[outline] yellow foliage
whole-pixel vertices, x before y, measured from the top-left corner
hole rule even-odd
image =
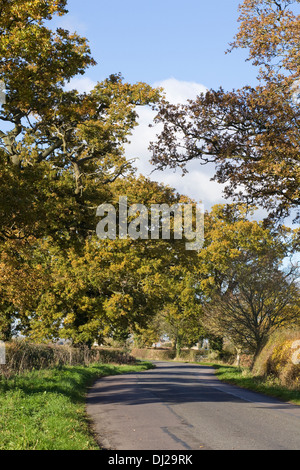
[[[300,364],[295,359],[298,350],[293,347],[300,339],[300,330],[283,330],[273,335],[257,359],[254,368],[254,372],[258,375],[263,375],[275,378],[284,386],[295,389],[300,389]]]

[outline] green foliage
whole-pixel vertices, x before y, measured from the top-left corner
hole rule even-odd
[[[87,387],[92,385],[97,378],[103,376],[142,371],[152,366],[148,363],[142,363],[135,365],[119,365],[93,364],[88,367],[84,366],[66,366],[58,368],[29,372],[0,382],[0,450],[99,450],[87,420],[85,409],[85,396]]]
[[[0,68],[0,78],[6,82],[6,102],[0,109],[0,120],[9,124],[10,131],[0,130],[2,146],[0,155],[0,336],[6,340],[19,331],[36,340],[53,340],[62,335],[79,344],[91,344],[96,339],[100,341],[111,329],[126,328],[130,322],[125,316],[144,300],[143,287],[133,301],[130,292],[122,296],[118,279],[110,289],[108,279],[114,274],[109,268],[109,255],[97,266],[93,275],[94,263],[89,270],[86,265],[96,251],[96,259],[101,260],[99,254],[111,248],[104,243],[100,247],[95,244],[96,208],[103,202],[109,202],[116,194],[112,183],[123,174],[129,175],[134,171],[124,155],[124,147],[132,130],[137,124],[136,106],[154,104],[160,92],[143,83],[132,85],[124,82],[120,75],[113,75],[96,85],[90,93],[79,94],[76,90],[66,92],[63,85],[73,77],[84,72],[88,66],[95,64],[85,39],[62,29],[53,31],[46,27],[46,22],[55,14],[66,14],[65,0],[44,2],[27,0],[23,2],[2,2],[0,23],[2,60]],[[93,276],[103,269],[98,282]],[[122,304],[116,312],[121,295]]]
[[[259,222],[248,220],[245,206],[228,206],[215,206],[206,217],[206,237],[204,249],[199,253],[199,276],[201,280],[199,292],[202,298],[204,313],[203,322],[209,333],[229,339],[235,346],[238,353],[244,352],[257,355],[273,331],[285,325],[298,322],[299,316],[299,290],[296,282],[297,270],[293,268],[288,268],[286,273],[282,268],[282,260],[293,250],[292,231],[284,227],[276,229]]]
[[[46,22],[56,14],[66,14],[66,0],[1,2],[0,34],[0,80],[4,79],[7,91],[6,102],[0,109],[0,120],[6,124],[0,132],[0,339],[7,341],[19,332],[34,342],[46,342],[64,338],[79,346],[112,341],[124,342],[132,335],[144,345],[149,345],[165,333],[169,335],[179,355],[183,347],[189,347],[205,336],[215,340],[219,349],[226,335],[241,343],[227,326],[218,321],[217,328],[212,328],[210,319],[221,320],[215,304],[222,305],[225,292],[238,304],[245,280],[257,290],[271,279],[281,293],[289,286],[279,275],[280,262],[297,246],[297,233],[276,226],[269,220],[268,224],[249,221],[248,205],[215,206],[205,219],[206,238],[204,248],[199,253],[186,250],[184,240],[133,240],[129,239],[103,240],[96,238],[96,208],[103,203],[117,204],[120,196],[127,196],[129,205],[141,202],[148,207],[153,204],[191,203],[187,197],[176,194],[173,189],[136,175],[132,163],[125,158],[124,147],[137,123],[137,107],[162,104],[160,118],[166,119],[165,145],[159,140],[157,158],[163,164],[173,163],[173,155],[163,150],[174,150],[174,125],[187,131],[187,144],[193,118],[196,127],[202,118],[202,129],[209,133],[206,149],[189,145],[191,159],[197,152],[217,150],[216,160],[220,177],[230,179],[234,188],[250,176],[259,186],[271,160],[271,185],[285,187],[282,210],[289,210],[296,196],[294,152],[288,162],[281,158],[290,144],[286,142],[279,148],[277,139],[287,135],[294,145],[298,138],[289,126],[287,134],[277,131],[292,121],[289,104],[278,100],[278,90],[272,84],[261,99],[260,90],[243,90],[241,95],[212,92],[179,110],[161,100],[160,91],[144,83],[128,84],[119,73],[97,83],[92,92],[80,94],[77,90],[65,91],[64,85],[73,77],[95,64],[86,39],[62,29],[51,31]],[[254,137],[264,144],[258,170],[248,167]],[[226,119],[230,122],[237,122],[239,131],[233,138],[230,127],[228,140],[218,133],[217,121]],[[294,318],[295,306],[291,299],[288,316],[282,310],[280,321]],[[245,155],[236,154],[237,149],[246,152],[246,161],[238,172],[235,163]],[[267,116],[266,132],[258,133],[257,124]],[[248,139],[248,119],[255,121],[254,134]],[[299,293],[294,285],[293,298]],[[269,200],[269,189],[263,197]]]
[[[27,321],[22,322],[23,332],[33,340],[40,341],[62,338],[70,339],[77,344],[91,344],[96,340],[100,345],[106,338],[127,339],[128,335],[149,327],[152,320],[166,302],[166,296],[171,287],[167,279],[174,275],[176,263],[182,265],[182,277],[186,276],[184,270],[196,255],[186,253],[184,241],[152,240],[110,239],[100,240],[94,235],[90,235],[83,243],[64,247],[57,245],[50,236],[39,242],[34,253],[37,265],[33,262],[41,287],[38,292],[29,293],[31,304],[28,308],[23,304]],[[170,189],[141,177],[137,179],[132,177],[128,180],[122,180],[110,185],[107,194],[107,202],[115,203],[123,193],[127,195],[129,205],[142,200],[146,204],[166,202],[170,204],[180,199]],[[186,304],[190,303],[190,310],[194,301],[188,299],[189,290],[187,285],[180,296]],[[16,279],[13,271],[10,280]]]

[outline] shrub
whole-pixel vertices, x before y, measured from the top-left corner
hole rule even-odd
[[[292,347],[294,342],[300,339],[300,330],[282,330],[271,336],[268,342],[257,359],[254,366],[253,371],[255,375],[274,378],[278,380],[281,385],[289,388],[296,389],[300,388],[300,364],[293,363],[293,355],[295,351]]]
[[[144,348],[135,348],[131,350],[131,354],[135,357],[140,359],[151,360],[159,360],[164,361],[173,360],[193,362],[198,362],[202,360],[207,357],[207,350],[181,350],[180,356],[176,356],[176,352],[174,349],[164,348],[155,348],[157,349],[151,348],[148,349]]]
[[[176,351],[175,351],[171,349],[143,349],[135,348],[131,350],[131,355],[135,357],[135,358],[149,360],[171,360],[175,359],[176,355]]]
[[[135,363],[135,359],[127,353],[121,350],[111,350],[103,348],[95,348],[91,349],[85,348],[75,348],[68,345],[44,344],[38,344],[30,343],[24,340],[16,340],[6,344],[6,364],[0,367],[0,371],[3,375],[8,376],[26,371],[42,369],[67,365],[75,366],[76,365],[89,365],[93,363],[104,363],[131,364]]]
[[[181,350],[180,355],[181,356],[177,357],[178,360],[182,360],[194,362],[199,362],[205,358],[206,358],[208,354],[207,350]]]

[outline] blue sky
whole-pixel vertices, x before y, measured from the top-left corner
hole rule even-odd
[[[237,88],[255,81],[256,72],[249,62],[245,63],[246,51],[236,51],[226,55],[225,51],[237,31],[238,25],[237,21],[239,0],[215,0],[211,3],[204,0],[128,0],[84,0],[69,0],[68,4],[69,14],[58,21],[63,25],[82,34],[89,40],[93,55],[98,64],[94,69],[89,71],[89,76],[94,80],[100,80],[113,73],[121,72],[125,79],[130,82],[143,81],[151,84],[172,77],[178,80],[195,82],[203,84],[210,89],[222,86],[226,89]]]

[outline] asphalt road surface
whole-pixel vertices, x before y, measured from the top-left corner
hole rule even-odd
[[[98,440],[102,448],[108,450],[265,450],[300,450],[300,406],[286,404],[265,396],[223,383],[217,379],[212,368],[188,364],[164,362],[156,362],[156,368],[145,372],[100,378],[89,391],[87,401],[87,411],[94,423],[94,429],[98,436]]]

